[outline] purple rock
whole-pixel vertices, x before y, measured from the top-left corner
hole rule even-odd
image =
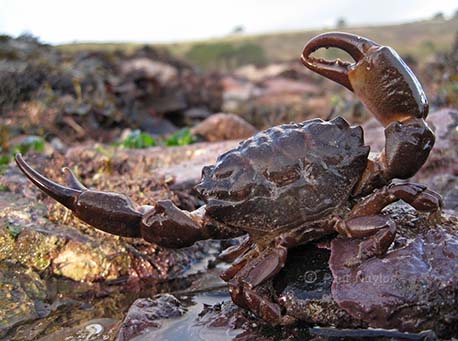
[[[458,237],[439,226],[419,233],[414,239],[398,238],[404,241],[398,245],[383,258],[372,258],[353,268],[346,265],[357,256],[360,241],[340,238],[332,240],[330,266],[334,279],[332,286],[333,297],[339,306],[355,318],[363,320],[375,328],[396,329],[407,332],[417,332],[430,329],[435,331],[438,335],[458,335],[458,312],[457,308],[458,292]]]
[[[164,294],[153,299],[147,298],[137,299],[129,309],[117,335],[116,340],[118,341],[129,340],[137,336],[145,333],[149,330],[161,327],[160,319],[179,317],[183,315],[186,310],[182,304],[172,295],[168,294]]]

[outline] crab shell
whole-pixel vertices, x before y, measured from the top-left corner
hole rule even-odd
[[[260,234],[299,227],[313,221],[326,217],[347,204],[353,188],[360,178],[366,166],[370,148],[364,145],[363,132],[360,126],[352,127],[340,116],[331,121],[316,119],[299,123],[286,124],[265,130],[244,141],[236,148],[218,157],[216,165],[203,168],[201,181],[195,188],[206,203],[207,213],[214,219],[225,224],[253,234]]]

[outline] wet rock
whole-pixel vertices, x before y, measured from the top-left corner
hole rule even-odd
[[[147,299],[146,308],[140,307],[132,308],[128,311],[134,310],[136,313],[133,321],[134,325],[128,324],[127,337],[124,336],[122,326],[118,335],[118,340],[126,340],[130,335],[129,330],[143,339],[178,340],[210,339],[219,340],[248,340],[252,339],[261,340],[268,340],[283,339],[298,334],[297,330],[292,332],[288,329],[276,329],[269,326],[246,311],[235,306],[232,302],[228,301],[228,294],[220,292],[206,292],[202,293],[189,293],[179,299],[179,306],[174,302],[166,302],[166,308],[157,315],[155,299]],[[165,295],[171,297],[176,300],[172,295]],[[130,321],[128,316],[125,321]],[[146,300],[137,300],[142,302]]]
[[[3,245],[0,249],[0,261],[6,261],[39,271],[50,269],[54,274],[67,277],[79,281],[91,281],[103,279],[112,279],[127,275],[131,258],[123,246],[112,238],[102,239],[92,239],[72,227],[66,227],[49,221],[46,217],[46,207],[20,195],[9,192],[2,192],[0,196],[0,241]]]
[[[44,270],[50,266],[52,258],[52,254],[65,243],[58,236],[64,230],[51,223],[43,217],[46,213],[46,206],[32,202],[28,199],[20,195],[9,192],[0,192],[0,262],[6,261],[22,265],[40,271]]]
[[[88,335],[87,325],[91,320],[109,317],[118,321],[139,292],[145,290],[144,295],[151,295],[170,288],[161,282],[175,280],[179,289],[188,284],[187,277],[205,270],[210,260],[214,260],[219,250],[219,243],[215,241],[199,242],[189,248],[178,250],[165,249],[138,239],[120,238],[91,228],[75,218],[68,210],[57,204],[32,187],[12,163],[0,177],[0,267],[9,263],[31,284],[33,278],[40,278],[39,273],[54,284],[44,289],[51,296],[37,301],[28,297],[23,289],[15,289],[19,296],[13,296],[14,302],[10,300],[10,273],[0,278],[0,288],[5,288],[5,298],[0,297],[0,306],[11,306],[11,310],[1,308],[3,326],[2,333],[8,333],[14,339],[31,339],[40,337],[55,336],[59,339],[73,335]],[[142,204],[160,198],[174,199],[180,207],[195,209],[201,203],[187,192],[199,177],[203,164],[212,163],[219,154],[237,142],[228,143],[191,145],[186,147],[158,148],[147,150],[117,150],[101,147],[71,148],[65,156],[55,153],[52,157],[40,154],[26,156],[27,160],[40,171],[59,182],[64,181],[60,168],[64,165],[70,165],[88,186],[106,190],[119,190],[131,195],[137,203]],[[74,305],[55,310],[70,296]],[[101,336],[112,332],[102,324],[105,331]],[[148,283],[148,289],[142,289]]]
[[[285,327],[272,327],[267,324],[246,311],[236,306],[231,301],[227,301],[222,303],[214,305],[205,305],[195,322],[191,323],[191,331],[198,335],[211,335],[214,339],[243,340],[313,340],[343,339],[352,338],[356,339],[379,340],[436,340],[436,334],[430,331],[418,333],[403,333],[395,330],[373,329],[368,329],[354,328],[356,329],[329,327],[319,327],[301,322]],[[317,311],[316,316],[321,312]]]
[[[339,329],[331,327],[329,328],[315,327],[309,329],[310,336],[314,336],[313,340],[325,340],[338,338],[339,340],[346,339],[354,339],[361,340],[359,339],[376,340],[437,340],[437,335],[432,331],[426,331],[418,333],[403,333],[396,330],[374,329],[376,328],[364,329]]]
[[[217,327],[215,328],[228,327],[234,329],[247,329],[253,321],[249,318],[249,314],[244,313],[244,311],[230,301],[227,301],[222,303],[211,306],[209,305],[205,306],[199,315],[198,324],[207,326],[208,327]]]
[[[160,328],[162,324],[157,320],[178,317],[182,316],[186,312],[186,308],[172,295],[168,294],[163,294],[153,299],[147,298],[136,300],[132,306],[130,307],[117,335],[116,340],[118,341],[129,340],[148,332],[149,329]]]
[[[404,332],[418,332],[429,329],[433,330],[441,337],[449,337],[458,333],[458,315],[457,307],[458,297],[458,219],[446,217],[440,225],[432,225],[424,217],[418,216],[413,212],[398,205],[390,215],[396,218],[399,229],[393,248],[383,258],[372,258],[352,267],[348,265],[354,260],[358,253],[360,241],[340,238],[334,239],[331,244],[330,266],[334,279],[332,287],[333,297],[339,306],[355,318],[365,321],[371,328],[397,329]]]
[[[245,139],[255,134],[257,131],[253,126],[238,116],[233,114],[219,113],[211,116],[191,129],[191,134],[202,137],[207,141],[212,142],[228,140],[236,140]]]
[[[0,262],[0,338],[4,337],[8,331],[16,326],[35,319],[46,316],[49,312],[44,302],[47,295],[47,287],[43,280],[34,272],[25,268],[10,263]]]
[[[131,260],[125,248],[120,247],[119,243],[111,242],[108,238],[106,242],[96,243],[90,241],[83,243],[78,241],[70,240],[60,249],[57,255],[52,261],[52,270],[55,275],[67,277],[75,281],[80,281],[91,282],[99,280],[111,280],[116,279],[129,272]],[[150,276],[155,273],[151,270]]]
[[[56,332],[43,337],[37,339],[38,341],[55,340],[109,340],[114,338],[117,325],[118,321],[114,319],[106,318],[101,318],[93,320],[86,321],[77,326],[65,328]]]
[[[238,145],[239,141],[225,141],[213,143],[198,143],[186,146],[174,147],[155,147],[144,149],[125,149],[106,147],[81,146],[72,148],[67,151],[65,159],[56,155],[53,160],[53,166],[48,169],[50,176],[55,176],[55,180],[64,178],[58,167],[66,165],[76,170],[76,174],[82,178],[88,186],[96,187],[105,190],[113,190],[118,186],[127,185],[125,189],[119,186],[119,190],[129,195],[133,195],[134,200],[138,202],[135,198],[146,198],[148,193],[153,193],[155,188],[159,188],[164,191],[163,184],[167,185],[187,183],[189,187],[200,179],[202,167],[214,163],[219,155]],[[134,186],[136,182],[138,187],[129,189],[130,185]]]
[[[218,335],[221,340],[226,335],[226,340],[270,340],[269,335],[282,333],[274,330],[266,324],[237,306],[229,300],[215,305],[205,305],[194,323],[197,328],[201,329],[201,334]]]

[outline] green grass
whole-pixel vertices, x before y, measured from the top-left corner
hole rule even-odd
[[[45,141],[42,137],[36,136],[28,136],[22,141],[18,144],[13,145],[8,148],[8,150],[3,150],[0,146],[0,169],[2,169],[2,166],[7,166],[17,153],[25,154],[29,151],[43,152],[45,148]]]
[[[141,149],[150,147],[157,146],[158,144],[152,135],[146,133],[139,130],[135,130],[128,135],[124,140],[119,143],[113,144],[116,146],[121,146],[125,148],[132,149]],[[183,146],[191,144],[196,142],[196,138],[191,134],[190,128],[184,128],[171,135],[165,140],[160,140],[159,145],[172,146]]]
[[[237,35],[214,39],[189,42],[166,44],[150,44],[159,47],[166,48],[175,55],[182,57],[206,69],[232,69],[237,66],[252,62],[261,64],[294,60],[298,58],[305,43],[311,38],[319,33],[336,30],[333,28],[328,29],[300,31],[253,35]],[[396,49],[398,53],[404,56],[408,55],[423,63],[429,59],[435,52],[448,50],[458,29],[458,18],[447,20],[427,20],[404,24],[380,26],[348,27],[344,31],[368,37],[384,45],[388,45]],[[75,44],[61,45],[60,48],[66,51],[91,50],[104,50],[108,51],[123,50],[128,53],[145,44],[131,43],[79,43]],[[334,52],[323,55],[327,57],[333,56]]]
[[[139,130],[135,130],[127,136],[127,138],[121,142],[121,146],[131,149],[141,149],[156,146],[156,142],[154,138],[150,135]]]

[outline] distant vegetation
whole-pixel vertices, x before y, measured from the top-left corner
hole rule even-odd
[[[200,66],[206,69],[210,69],[229,70],[241,65],[250,64],[261,65],[265,65],[268,61],[263,48],[253,43],[244,43],[238,46],[235,44],[224,42],[218,43],[199,43],[194,45],[186,52],[185,56],[188,61],[192,63]]]
[[[232,34],[224,38],[202,41],[167,44],[156,44],[168,49],[177,56],[183,57],[205,69],[232,69],[241,65],[251,63],[261,65],[269,63],[293,60],[297,59],[303,46],[308,39],[322,32],[340,29],[334,27],[321,30],[288,32],[271,34],[254,35]],[[335,23],[343,30],[356,34],[368,37],[378,42],[392,46],[402,55],[411,57],[422,64],[436,52],[449,50],[458,27],[458,17],[447,20],[438,15],[431,20],[426,20],[412,23],[384,26],[347,27],[344,18]],[[103,49],[113,50],[117,49],[132,50],[142,45],[130,43],[104,43],[100,44],[92,43],[90,44],[72,44],[60,46],[66,50],[94,50]],[[321,53],[326,57],[331,58],[336,56],[335,51],[330,50]]]
[[[34,151],[43,152],[45,147],[45,141],[43,138],[36,136],[29,136],[17,143],[10,146],[7,150],[2,150],[5,148],[0,147],[0,173],[9,163],[13,159],[15,154],[18,153],[25,154],[29,151]]]

